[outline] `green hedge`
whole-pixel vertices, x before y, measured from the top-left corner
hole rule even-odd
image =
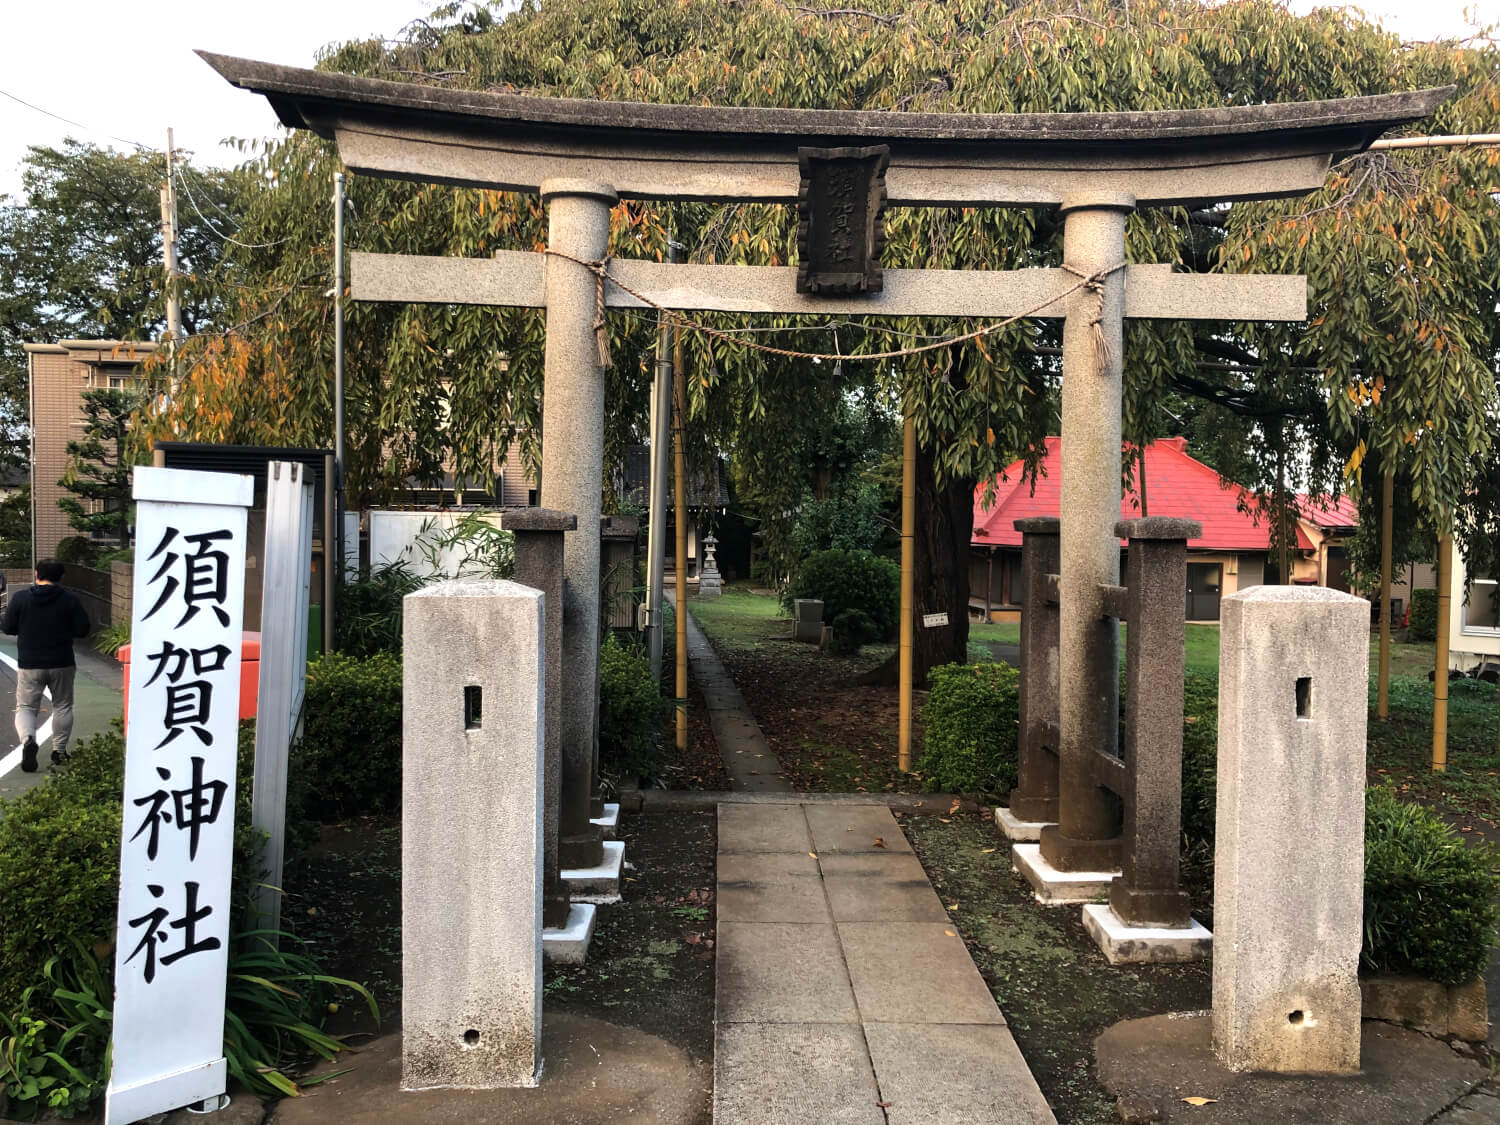
[[[1438,591],[1433,588],[1412,589],[1409,622],[1411,640],[1418,641],[1435,641],[1437,632]]]
[[[814,553],[802,561],[787,596],[793,600],[800,598],[815,599],[823,602],[823,621],[832,623],[849,610],[858,610],[868,617],[881,640],[889,637],[897,626],[900,607],[900,570],[893,561],[864,550],[827,550]]]
[[[1181,808],[1181,831],[1189,843],[1212,845],[1215,837],[1216,795],[1218,681],[1216,673],[1185,673]]]
[[[671,706],[661,695],[651,674],[650,663],[644,656],[628,647],[611,632],[600,652],[600,711],[599,750],[601,771],[617,779],[651,781],[660,773],[659,750],[664,719]]]
[[[73,748],[70,764],[14,801],[0,801],[0,989],[0,1010],[13,1010],[23,990],[40,979],[45,962],[75,938],[89,944],[112,943],[117,917],[124,753],[124,739],[117,729],[84,740]],[[248,903],[250,889],[259,879],[260,834],[249,828],[254,746],[253,724],[244,724],[240,729],[232,910],[240,916]],[[287,844],[291,853],[300,839],[298,819],[289,803]]]
[[[400,806],[402,778],[402,666],[399,656],[378,652],[363,659],[338,653],[325,654],[309,665],[303,709],[303,740],[293,755],[293,772],[306,794],[309,812],[322,819],[393,811]]]
[[[1017,771],[1019,673],[1013,666],[1001,663],[948,664],[929,671],[931,693],[922,710],[924,737],[920,767],[928,788],[935,791],[1005,793],[1016,785]]]
[[[1370,789],[1366,795],[1363,970],[1411,974],[1453,985],[1467,983],[1485,970],[1500,914],[1496,901],[1500,886],[1494,868],[1495,856],[1486,849],[1469,848],[1454,830],[1426,808],[1398,800],[1388,789]]]

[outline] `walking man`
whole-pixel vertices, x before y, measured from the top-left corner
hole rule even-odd
[[[36,565],[36,584],[12,595],[0,621],[0,632],[18,636],[18,670],[16,691],[15,728],[23,740],[21,769],[29,773],[38,769],[37,716],[44,690],[50,689],[53,715],[54,761],[65,760],[73,724],[74,681],[76,670],[72,641],[89,635],[90,620],[78,597],[60,584],[64,573],[64,564],[47,558]]]

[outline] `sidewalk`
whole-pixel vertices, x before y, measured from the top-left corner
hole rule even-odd
[[[685,612],[688,659],[692,675],[702,691],[712,730],[733,789],[754,792],[789,792],[792,788],[781,772],[779,763],[735,684],[690,612]]]
[[[719,806],[714,1125],[993,1125],[1055,1125],[1055,1120],[963,942],[894,818],[883,805],[756,804]]]
[[[93,735],[110,729],[111,723],[123,713],[122,666],[93,649],[86,639],[73,644],[78,671],[75,680],[73,746]],[[16,673],[9,665],[0,661],[0,761],[5,761],[18,744],[13,725]],[[0,769],[0,798],[13,799],[46,780],[52,745],[49,739],[41,745],[40,771],[27,775],[19,769],[19,754],[10,769]],[[13,662],[16,656],[15,638],[0,638],[0,651]],[[37,718],[44,724],[50,716],[50,707],[45,700]]]

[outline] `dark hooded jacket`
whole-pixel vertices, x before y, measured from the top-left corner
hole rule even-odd
[[[75,666],[72,639],[86,637],[91,629],[86,610],[74,593],[57,584],[37,584],[19,590],[11,596],[0,625],[0,632],[18,636],[18,666],[23,669],[55,668]]]

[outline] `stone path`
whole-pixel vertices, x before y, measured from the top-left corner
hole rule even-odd
[[[703,694],[713,733],[734,789],[752,792],[788,792],[792,788],[780,771],[779,761],[771,750],[744,699],[703,632],[689,612],[686,616],[688,658],[693,677]]]
[[[759,804],[719,805],[716,970],[715,1125],[979,1125],[1056,1125],[987,987],[898,825],[883,805]]]

